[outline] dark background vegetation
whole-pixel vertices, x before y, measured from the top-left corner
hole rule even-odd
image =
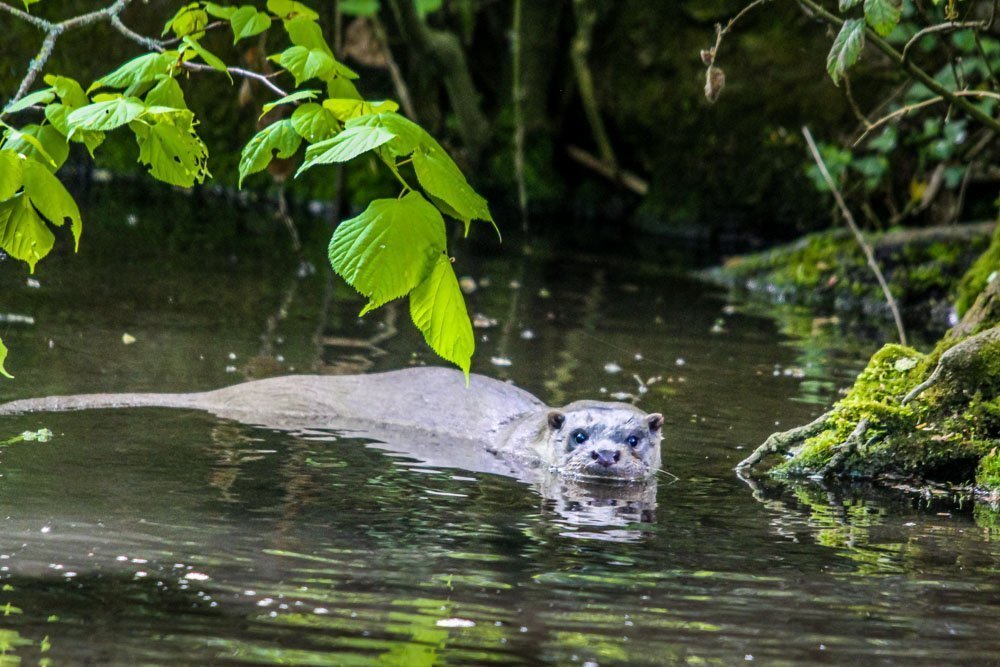
[[[830,225],[830,207],[806,176],[807,155],[799,129],[809,123],[819,140],[834,141],[857,134],[858,122],[840,89],[825,74],[825,60],[833,32],[790,2],[769,2],[747,17],[727,39],[718,57],[727,74],[727,86],[714,106],[704,98],[704,67],[698,51],[713,44],[715,23],[725,22],[745,5],[744,0],[718,0],[590,2],[596,14],[586,57],[594,83],[595,96],[619,166],[648,183],[648,192],[642,196],[569,157],[570,146],[595,155],[600,151],[586,117],[571,58],[578,26],[572,0],[529,0],[522,3],[522,57],[525,170],[530,234],[583,245],[642,239],[684,240],[732,251],[787,239]],[[422,124],[454,153],[476,186],[488,196],[508,237],[520,231],[513,152],[515,130],[510,41],[514,3],[491,0],[446,0],[425,18],[425,27],[458,41],[475,89],[463,93],[486,121],[473,136],[455,119],[455,97],[444,88],[438,66],[400,20],[399,3],[383,0],[378,16]],[[209,166],[216,184],[235,188],[240,147],[254,134],[260,106],[271,98],[265,90],[230,84],[220,75],[198,74],[182,84],[211,154]],[[46,70],[89,81],[141,52],[104,23],[63,35]],[[334,170],[313,170],[288,188],[291,201],[340,200],[345,212],[359,208],[374,196],[396,192],[389,173],[361,160],[347,168],[341,199]],[[338,44],[345,61],[361,73],[360,89],[368,98],[399,97],[386,68],[351,55],[372,48],[370,29],[350,29],[355,17],[339,15],[335,1],[314,2],[331,42]],[[29,25],[2,14],[4,40],[0,44],[0,96],[7,98],[25,72],[28,54],[35,54],[42,36]],[[868,49],[852,82],[852,91],[861,108],[871,108],[902,75]],[[182,3],[153,0],[131,5],[123,16],[125,23],[141,33],[158,36],[163,23]],[[95,164],[117,173],[139,173],[134,143],[127,133],[111,133]],[[205,44],[231,64],[254,67],[255,39],[233,46],[227,30],[206,35]],[[31,10],[48,18],[69,17],[104,5],[94,0],[63,0],[36,4]],[[971,188],[966,209],[971,217],[989,216],[993,193]],[[275,186],[266,173],[247,180],[250,190],[272,191]],[[73,162],[85,172],[90,161],[81,146],[75,144]],[[909,222],[935,222],[929,216]]]

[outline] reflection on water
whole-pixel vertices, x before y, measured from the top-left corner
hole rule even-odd
[[[5,418],[0,437],[46,427],[56,435],[50,442],[19,442],[0,449],[0,663],[285,663],[313,665],[551,663],[555,664],[914,663],[990,663],[1000,648],[997,519],[989,509],[866,489],[750,489],[732,474],[732,466],[774,429],[810,421],[847,384],[866,352],[841,343],[828,323],[782,317],[797,337],[779,337],[773,320],[731,308],[713,291],[652,265],[584,257],[524,257],[509,249],[501,258],[472,259],[460,252],[457,268],[476,282],[469,301],[478,322],[477,372],[514,381],[551,404],[617,394],[664,415],[664,472],[653,486],[613,489],[547,481],[536,488],[501,476],[420,462],[368,446],[371,442],[324,431],[275,432],[180,410],[145,409]],[[3,325],[17,382],[0,384],[1,399],[87,391],[202,390],[272,373],[374,371],[434,362],[398,305],[358,321],[359,299],[321,270],[304,270],[282,254],[283,230],[268,230],[255,217],[192,202],[191,225],[168,230],[157,218],[155,201],[138,208],[97,198],[81,256],[51,258],[39,266],[39,287],[26,287],[20,267],[0,264],[5,312],[30,314],[36,322]],[[317,220],[302,223],[320,249],[325,232]]]

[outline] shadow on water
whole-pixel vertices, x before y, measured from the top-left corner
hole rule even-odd
[[[733,465],[773,430],[811,420],[848,384],[869,351],[840,340],[829,322],[798,312],[775,319],[728,304],[720,294],[665,267],[621,257],[562,256],[505,249],[504,255],[457,258],[477,327],[476,372],[515,382],[550,404],[605,396],[664,413],[664,472],[653,487],[614,490],[568,485],[528,485],[507,477],[423,463],[335,431],[270,431],[193,412],[152,409],[30,415],[4,419],[0,436],[49,427],[55,439],[0,447],[0,661],[76,663],[517,664],[827,663],[989,663],[1000,649],[997,522],[986,511],[863,489],[830,492],[809,486],[755,494],[731,473]],[[393,304],[359,321],[360,298],[330,275],[318,255],[302,266],[285,251],[285,232],[254,211],[201,201],[161,222],[157,203],[99,191],[86,210],[82,254],[46,259],[31,284],[11,261],[0,265],[7,316],[0,327],[17,380],[0,385],[3,400],[56,393],[203,390],[262,376],[296,372],[373,372],[436,362],[408,321],[405,304]],[[325,247],[325,222],[302,220],[306,247]]]

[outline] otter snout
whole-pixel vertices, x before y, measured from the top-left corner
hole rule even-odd
[[[596,449],[591,452],[591,458],[603,467],[610,467],[618,462],[621,457],[620,451],[616,449]]]

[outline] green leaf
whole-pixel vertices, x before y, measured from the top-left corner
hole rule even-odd
[[[324,78],[334,70],[334,59],[322,50],[316,49],[310,49],[300,46],[292,46],[277,56],[278,63],[290,72],[295,78],[297,87],[304,81],[313,78]]]
[[[0,338],[0,374],[9,379],[14,379],[14,376],[7,372],[5,368],[5,362],[8,355],[8,349]],[[26,2],[26,9],[27,7],[27,0]]]
[[[22,186],[22,162],[25,162],[16,152],[9,150],[0,150],[0,201],[6,200],[13,196]]]
[[[78,250],[80,237],[82,232],[82,220],[76,202],[58,179],[41,164],[26,160],[23,166],[23,181],[24,193],[38,212],[56,226],[62,226],[68,219],[75,242],[75,249]]]
[[[380,8],[380,4],[379,0],[340,0],[337,7],[340,12],[346,15],[352,16],[371,17],[376,15]]]
[[[69,148],[66,137],[51,125],[40,126],[35,124],[31,124],[19,129],[10,128],[3,144],[0,148],[9,149],[44,165],[51,171],[55,171],[64,163],[68,156]]]
[[[430,273],[436,257],[443,253],[446,247],[445,228],[440,213],[418,193],[412,192],[399,199],[375,199],[363,213],[340,224],[332,237],[329,248],[329,256],[333,270],[369,300],[361,314],[407,294],[425,280]]]
[[[302,16],[284,21],[284,27],[293,45],[320,50],[333,57],[333,53],[323,35],[322,30],[315,20]]]
[[[312,145],[306,151],[306,160],[295,175],[297,176],[314,165],[348,161],[395,138],[394,134],[380,127],[374,126],[362,127],[349,127],[332,138]]]
[[[326,80],[327,88],[327,96],[331,98],[335,98],[354,99],[361,100],[362,96],[354,85],[349,79],[342,77],[338,77]]]
[[[468,376],[475,347],[472,327],[457,278],[449,258],[443,254],[437,257],[432,273],[410,293],[410,311],[413,322],[423,334],[426,342],[439,356],[457,365]]]
[[[469,184],[459,168],[443,150],[421,147],[413,153],[413,166],[418,180],[423,188],[430,194],[446,203],[466,225],[473,219],[483,220],[493,222],[486,200],[477,193]]]
[[[292,124],[296,131],[305,139],[311,143],[318,142],[330,138],[340,130],[340,124],[337,117],[322,105],[315,103],[307,103],[296,108],[291,117]]]
[[[5,114],[13,114],[36,105],[44,105],[50,103],[55,97],[55,92],[50,88],[36,91],[27,95],[15,103],[5,110]]]
[[[400,157],[408,155],[421,145],[437,145],[431,136],[418,125],[412,121],[394,112],[386,112],[382,113],[371,114],[352,119],[346,123],[347,128],[358,127],[371,127],[384,129],[396,136],[386,147],[390,154]]]
[[[31,5],[36,4],[41,1],[39,0],[22,0],[23,5],[25,9],[25,11],[30,12]]]
[[[155,81],[160,75],[170,75],[177,53],[168,51],[163,53],[151,53],[135,58],[92,84],[89,89],[91,91],[97,88],[104,87],[123,89],[140,83]]]
[[[146,94],[145,101],[146,106],[158,106],[169,107],[177,109],[187,109],[186,101],[182,90],[179,83],[173,77],[165,76]]]
[[[237,11],[237,7],[226,6],[220,5],[216,3],[208,2],[205,5],[205,9],[210,16],[224,20],[230,20],[233,14]]]
[[[376,113],[398,111],[399,105],[391,99],[378,102],[370,102],[360,99],[339,99],[328,99],[323,101],[323,106],[330,110],[337,118],[345,122],[353,118]]]
[[[286,119],[274,123],[259,131],[247,144],[242,150],[239,168],[239,182],[240,188],[245,176],[264,170],[275,156],[283,159],[293,157],[301,142],[302,138],[295,130],[290,120]]]
[[[45,111],[46,119],[62,134],[69,137],[70,141],[85,144],[92,158],[96,148],[102,144],[105,138],[105,133],[97,131],[79,130],[71,134],[68,119],[69,114],[75,109],[64,104],[53,103],[46,106]]]
[[[181,187],[190,187],[196,183],[202,183],[209,174],[206,167],[208,152],[207,148],[200,138],[190,127],[190,122],[175,122],[176,119],[166,116],[152,125],[141,122],[135,123],[133,127],[139,147],[139,163],[149,166],[149,173],[158,180]]]
[[[864,35],[865,21],[861,19],[848,19],[844,23],[840,31],[836,37],[827,58],[827,70],[835,85],[839,85],[839,79],[846,71],[850,67],[856,63],[864,45]]]
[[[87,105],[90,101],[80,84],[73,78],[49,74],[44,77],[44,81],[51,86],[61,100],[63,104],[71,108],[77,108]]]
[[[263,105],[261,114],[259,118],[261,118],[274,108],[278,106],[288,104],[307,99],[313,99],[319,95],[319,91],[315,90],[300,90],[272,102]]]
[[[183,37],[189,35],[202,35],[209,22],[208,13],[202,9],[199,2],[194,2],[183,7],[165,24],[161,33],[161,37],[172,31],[178,37]]]
[[[847,11],[860,4],[861,4],[862,0],[839,0],[839,11],[843,12]]]
[[[75,110],[69,114],[67,121],[71,134],[79,130],[109,131],[115,129],[132,121],[145,111],[146,107],[139,99],[132,97],[117,97],[88,105]]]
[[[214,69],[221,72],[225,73],[231,83],[234,82],[225,63],[220,58],[209,51],[196,40],[188,35],[183,38],[184,44],[199,55],[203,61]]]
[[[899,22],[902,11],[902,5],[901,0],[864,0],[864,11],[867,22],[879,35],[884,37],[890,34]]]
[[[26,262],[33,274],[35,265],[50,252],[54,244],[54,235],[29,202],[25,194],[18,194],[12,198],[0,203],[0,247],[12,257]]]
[[[441,8],[443,4],[443,0],[413,0],[419,15],[423,17]]]
[[[315,11],[303,4],[293,0],[267,0],[266,6],[268,10],[284,19],[294,18],[298,16],[306,17],[313,20],[317,20],[319,16]]]
[[[254,36],[266,31],[271,27],[271,19],[266,13],[260,12],[254,7],[249,5],[241,7],[233,13],[230,19],[232,29],[234,36],[234,44],[242,39]]]

